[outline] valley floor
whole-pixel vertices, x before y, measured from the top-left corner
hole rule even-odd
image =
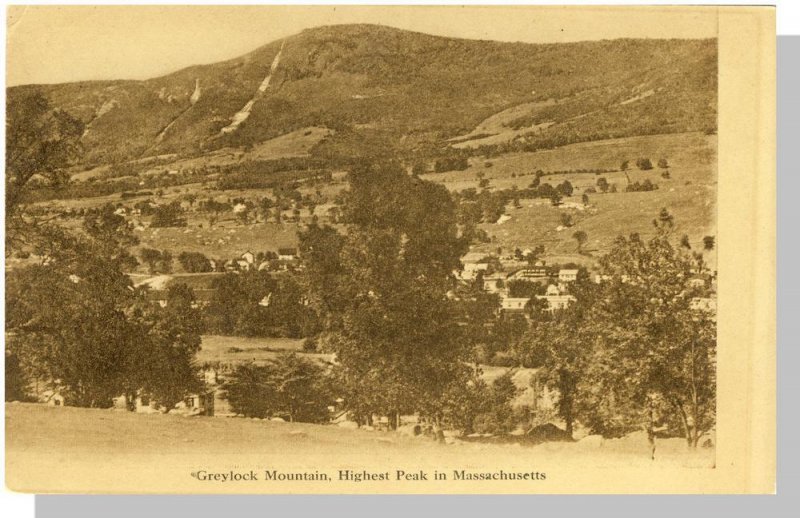
[[[675,487],[676,473],[680,484],[701,483],[714,473],[714,449],[702,449],[689,454],[682,439],[659,440],[655,461],[650,461],[647,441],[637,434],[619,440],[603,440],[595,436],[573,443],[548,443],[532,446],[471,443],[438,444],[427,438],[406,436],[399,433],[347,429],[335,426],[277,422],[242,418],[213,418],[134,414],[123,411],[86,409],[15,403],[6,405],[6,483],[12,490],[34,492],[217,492],[259,493],[458,492],[568,492],[574,487],[591,483],[591,491],[624,491],[616,474],[620,467],[637,474],[642,492],[658,491],[659,487]],[[547,480],[509,481],[454,481],[453,472],[463,470],[470,472],[546,472]],[[397,470],[448,473],[448,481],[396,481]],[[259,481],[228,482],[201,480],[197,473],[249,473],[252,469]],[[265,481],[265,470],[286,473],[326,474],[329,480]],[[358,482],[339,479],[341,469],[356,472],[388,473],[386,481]],[[597,477],[598,471],[586,468],[600,468],[609,477]]]

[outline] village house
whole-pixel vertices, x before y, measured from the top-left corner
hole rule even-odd
[[[507,276],[504,273],[498,272],[483,277],[483,289],[488,292],[493,293],[501,293],[505,292]]]
[[[295,261],[298,257],[298,253],[296,248],[278,248],[278,259],[281,261]]]
[[[524,314],[527,306],[531,299],[526,297],[515,298],[509,297],[501,299],[501,305],[500,312],[506,314]]]
[[[574,269],[559,269],[558,280],[561,282],[575,282],[577,279],[578,271],[580,270]]]
[[[548,268],[539,266],[540,267],[533,267],[521,269],[513,274],[513,279],[518,280],[537,282],[546,282],[549,278],[549,272]]]
[[[466,265],[468,263],[479,263],[484,261],[488,254],[483,252],[469,252],[461,257],[461,262]]]
[[[460,278],[463,280],[473,280],[477,277],[479,272],[487,272],[489,267],[488,263],[465,263],[463,269],[460,274]]]
[[[241,260],[245,261],[248,265],[252,266],[255,262],[255,256],[252,252],[248,250],[248,251],[244,252],[240,257]]]
[[[550,284],[547,289],[545,295],[537,295],[536,298],[540,300],[545,300],[547,304],[546,311],[553,312],[566,309],[569,305],[577,300],[574,296],[568,294],[564,294],[562,289],[557,286]]]

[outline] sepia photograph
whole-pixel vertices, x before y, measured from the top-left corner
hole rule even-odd
[[[774,408],[774,380],[761,369],[775,356],[769,297],[774,284],[774,248],[759,248],[773,236],[769,119],[774,116],[774,12],[769,8],[701,7],[107,6],[10,6],[7,11],[5,179],[5,373],[6,485],[14,491],[116,493],[520,493],[772,492],[774,480]]]

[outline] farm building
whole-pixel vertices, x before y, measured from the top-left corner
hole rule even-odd
[[[577,280],[578,270],[576,269],[560,269],[559,271],[558,280],[561,282],[573,282]]]
[[[282,261],[293,261],[298,259],[298,252],[296,248],[278,248],[278,259]]]
[[[516,298],[509,297],[501,299],[501,306],[500,311],[507,314],[510,313],[524,313],[527,306],[531,299],[529,298]]]

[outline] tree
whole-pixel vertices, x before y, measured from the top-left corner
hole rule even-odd
[[[80,139],[83,133],[83,124],[77,119],[65,112],[51,107],[49,101],[41,91],[36,89],[13,95],[9,94],[7,101],[6,140],[6,217],[10,219],[24,199],[26,188],[33,177],[37,174],[43,176],[51,185],[60,186],[69,179],[64,169],[75,163],[82,154]]]
[[[574,190],[572,184],[567,180],[563,181],[557,188],[558,192],[562,194],[563,196],[567,197],[571,196]]]
[[[666,158],[660,158],[658,161],[658,167],[661,169],[667,169],[670,167]]]
[[[211,272],[212,270],[211,263],[205,255],[199,252],[194,252],[184,251],[179,254],[178,260],[185,271],[189,273],[194,273]]]
[[[412,174],[416,176],[418,176],[426,173],[427,171],[427,164],[424,162],[418,161],[413,164],[412,169]]]
[[[620,171],[627,171],[629,167],[629,162],[628,160],[624,160],[621,164],[620,167]]]
[[[706,236],[703,238],[703,242],[704,250],[709,251],[713,250],[715,246],[715,237],[713,236]]]
[[[140,391],[148,395],[168,412],[188,395],[200,389],[202,385],[197,370],[193,364],[194,355],[200,350],[202,326],[199,310],[194,307],[195,297],[191,289],[185,283],[168,286],[165,296],[166,303],[164,307],[149,305],[142,313],[148,332],[148,338],[142,360],[145,370]]]
[[[347,226],[347,233],[341,236],[333,229],[312,226],[301,234],[301,250],[312,251],[304,259],[313,301],[325,316],[324,348],[336,353],[340,364],[338,375],[348,404],[355,415],[367,420],[372,413],[389,416],[391,426],[397,426],[400,413],[415,412],[435,418],[442,418],[441,397],[454,383],[463,385],[466,372],[463,362],[469,351],[460,335],[457,319],[457,304],[446,296],[454,284],[453,271],[458,270],[467,243],[459,237],[454,201],[443,186],[411,177],[393,162],[374,162],[357,165],[350,172],[350,189],[342,198],[342,220]],[[329,242],[335,245],[333,250],[324,249]]]
[[[140,258],[144,263],[148,265],[149,271],[151,274],[155,274],[157,270],[157,265],[161,258],[161,252],[155,249],[147,248],[142,248],[139,254]]]
[[[156,207],[151,223],[151,227],[155,228],[174,227],[184,227],[188,224],[186,218],[182,217],[183,212],[179,202],[176,201]]]
[[[251,363],[238,366],[226,386],[227,396],[234,411],[248,417],[282,417],[289,421],[320,423],[327,422],[329,417],[327,407],[332,401],[331,382],[323,367],[312,361],[304,359],[293,353],[283,353],[262,367]]]
[[[602,177],[598,178],[596,183],[598,188],[604,193],[608,191],[609,187],[609,184],[606,178]]]
[[[139,254],[142,261],[148,265],[149,272],[152,274],[161,273],[170,273],[172,270],[172,256],[170,252],[166,250],[161,251],[149,248],[142,248]]]
[[[578,253],[582,253],[582,249],[583,245],[588,241],[588,234],[584,231],[580,230],[575,232],[574,232],[572,237],[576,240],[577,244],[577,249]]]
[[[588,194],[584,193],[582,196],[582,202],[584,206],[588,206],[590,200]]]
[[[602,376],[602,399],[608,404],[610,397],[615,401],[613,406],[627,408],[623,413],[631,416],[629,423],[637,421],[651,432],[658,418],[674,431],[682,432],[690,448],[695,448],[700,438],[712,428],[715,420],[716,382],[716,325],[714,315],[691,308],[691,299],[704,293],[686,287],[685,280],[692,274],[707,272],[702,258],[682,248],[674,248],[669,242],[667,233],[660,232],[646,243],[636,235],[617,239],[610,253],[601,260],[602,273],[615,280],[604,284],[604,293],[598,300],[593,321],[603,323],[595,329],[607,365],[615,365],[619,368],[605,370]]]
[[[161,307],[148,302],[144,289],[134,289],[129,277],[121,271],[127,256],[113,248],[126,240],[110,232],[106,220],[90,220],[85,223],[84,233],[73,235],[55,227],[47,227],[47,240],[52,246],[46,250],[38,250],[47,257],[41,264],[18,269],[8,275],[7,296],[7,353],[17,359],[22,370],[29,379],[39,380],[42,385],[59,391],[70,405],[93,407],[110,407],[115,396],[126,395],[130,402],[140,390],[159,391],[167,380],[173,387],[187,380],[180,373],[192,373],[191,359],[199,343],[199,333],[193,323],[200,322],[196,315],[178,319],[172,309],[167,315]],[[193,383],[186,383],[185,390],[194,389]],[[181,355],[170,354],[177,349],[185,352]]]
[[[641,170],[651,170],[653,167],[652,163],[649,158],[637,158],[636,163],[637,167]]]
[[[575,422],[579,416],[577,408],[583,390],[592,383],[589,379],[589,368],[592,363],[592,348],[586,346],[592,342],[588,324],[590,320],[589,313],[593,300],[587,293],[567,309],[556,313],[549,320],[535,321],[528,333],[514,346],[516,356],[524,366],[543,368],[541,381],[555,393],[557,414],[564,420],[566,432],[571,438]]]
[[[213,227],[223,213],[231,211],[232,207],[229,203],[219,202],[213,199],[208,199],[201,203],[201,209],[208,214],[209,229]]]

